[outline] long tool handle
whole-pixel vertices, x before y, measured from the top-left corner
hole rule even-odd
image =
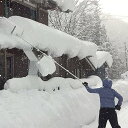
[[[71,75],[75,78],[81,82],[84,82],[82,81],[75,75],[61,65],[56,61],[54,60],[55,63],[60,67]],[[44,55],[47,56],[49,56],[43,52],[38,48],[35,47],[30,43],[24,39],[20,36],[16,35],[17,36],[28,44],[33,47],[38,51]],[[15,25],[11,33],[12,35],[13,33],[16,28],[16,27]]]

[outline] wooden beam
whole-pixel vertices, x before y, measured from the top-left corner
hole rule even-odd
[[[29,8],[31,8],[35,10],[37,7],[37,5],[27,1],[23,0],[11,0],[11,2],[15,2],[23,5]]]

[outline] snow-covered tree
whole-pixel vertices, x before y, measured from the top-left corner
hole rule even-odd
[[[102,50],[110,52],[111,56],[112,54],[113,60],[113,64],[111,68],[112,69],[108,69],[108,76],[113,79],[117,79],[121,77],[121,74],[126,71],[126,68],[125,63],[120,54],[118,47],[114,46],[112,42],[105,42],[100,48],[99,46],[99,50]]]
[[[101,25],[100,12],[100,10],[99,5],[97,0],[86,0],[82,2],[77,6],[76,7],[74,12],[68,14],[57,12],[59,11],[49,11],[49,26],[50,26],[65,32],[80,39],[85,40],[91,41],[97,43],[95,44],[100,45],[107,40],[105,34],[106,36],[106,31],[104,27],[104,26]]]

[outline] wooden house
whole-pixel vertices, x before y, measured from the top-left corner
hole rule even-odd
[[[15,48],[13,49],[4,49],[0,50],[0,87],[2,90],[3,86],[3,85],[6,81],[7,80],[14,77],[23,77],[27,75],[28,74],[28,70],[29,60],[23,51]],[[39,6],[35,4],[30,3],[26,0],[0,0],[0,16],[3,17],[1,16],[7,17],[11,16],[16,15],[28,18],[39,22],[44,24],[48,25],[48,13],[46,8],[44,9]]]
[[[9,79],[15,77],[24,77],[28,75],[28,73],[30,61],[26,55],[23,51],[16,48],[12,48],[14,49],[4,49],[0,50],[0,88],[2,89],[5,82]],[[30,3],[26,0],[0,0],[0,16],[3,16],[7,17],[11,16],[16,15],[24,17],[37,21],[46,25],[48,25],[48,14],[47,10],[50,8],[51,9],[55,9],[56,7],[56,5],[52,7],[52,6],[46,8],[46,5],[45,7],[34,3]],[[72,73],[78,77],[81,78],[85,78],[91,75],[96,75],[97,73],[95,66],[92,63],[89,58],[89,56],[81,60],[77,57],[76,57],[69,59],[67,55],[63,55],[63,56],[55,58],[54,59],[60,64],[67,69]],[[66,78],[69,77],[73,78],[70,74],[63,70],[61,67],[57,66],[57,69],[53,76],[58,76]],[[35,51],[37,55],[39,53]]]

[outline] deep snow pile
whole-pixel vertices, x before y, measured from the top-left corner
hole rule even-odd
[[[5,88],[8,90],[4,90],[0,92],[0,115],[4,115],[0,121],[1,128],[43,128],[78,128],[84,126],[82,125],[87,125],[96,120],[97,116],[97,112],[99,105],[98,101],[98,97],[94,95],[90,95],[82,85],[81,83],[76,80],[70,79],[66,79],[58,77],[50,79],[49,81],[41,81],[41,79],[35,76],[26,76],[28,77],[14,79],[10,80],[6,83]],[[100,82],[100,79],[98,77],[92,76],[96,81]],[[76,88],[75,81],[76,81],[78,87]],[[89,81],[91,82],[91,80],[87,80]],[[95,106],[93,105],[95,102]]]
[[[5,86],[6,90],[0,91],[0,115],[2,115],[0,121],[1,128],[43,128],[97,128],[98,119],[99,99],[97,94],[89,94],[86,90],[78,80],[69,79],[71,78],[66,79],[59,77],[52,78],[48,81],[42,81],[39,77],[33,76],[29,76],[22,78],[15,78],[8,81]],[[126,122],[128,117],[128,110],[125,104],[128,100],[128,96],[127,92],[128,90],[127,81],[120,80],[114,83],[114,88],[118,90],[122,95],[125,99],[125,103],[123,103],[122,109],[119,113],[119,117],[120,123],[123,128],[127,128],[128,127]],[[102,82],[97,76],[93,76],[88,79],[82,79],[82,81],[87,81],[92,87],[96,87]],[[109,123],[107,128],[110,128]],[[120,87],[123,86],[123,88]]]

